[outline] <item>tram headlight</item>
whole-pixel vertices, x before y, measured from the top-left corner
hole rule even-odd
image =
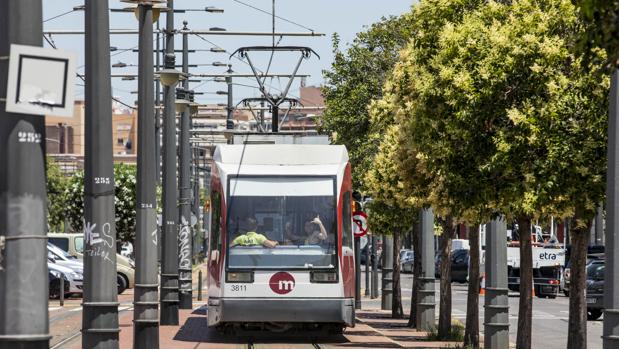
[[[228,272],[226,275],[226,282],[247,283],[252,283],[253,281],[253,272]]]
[[[337,283],[338,281],[337,273],[334,271],[312,271],[310,274],[310,281],[313,283]]]

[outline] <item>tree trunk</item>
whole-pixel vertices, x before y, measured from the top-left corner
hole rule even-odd
[[[414,328],[416,327],[416,317],[415,313],[418,301],[418,278],[421,272],[421,260],[422,259],[418,258],[420,249],[420,239],[419,241],[420,233],[420,229],[418,223],[415,223],[413,230],[412,240],[413,248],[413,280],[411,302],[411,306],[408,325],[409,327]]]
[[[451,242],[454,231],[451,217],[448,217],[440,222],[442,223],[443,231],[440,237],[440,246],[439,248],[441,261],[440,270],[440,307],[438,331],[439,338],[447,339],[449,335],[451,328],[452,302],[451,287]]]
[[[529,217],[524,216],[518,218],[518,225],[520,249],[520,286],[519,290],[520,294],[517,328],[517,338],[516,347],[519,349],[531,349],[532,324],[532,292],[533,286],[532,263],[532,249],[530,229],[531,229],[531,221]]]
[[[401,290],[400,276],[401,266],[400,260],[401,238],[401,234],[399,230],[394,231],[393,244],[393,271],[392,275],[393,279],[392,310],[392,318],[396,318],[398,319],[403,318],[403,312]]]
[[[587,311],[585,298],[586,284],[586,274],[587,246],[590,229],[592,225],[592,221],[588,219],[585,227],[578,223],[579,217],[576,216],[573,222],[571,232],[572,243],[571,254],[570,294],[569,301],[568,339],[567,346],[568,349],[579,349],[587,347]],[[577,208],[576,212],[578,216],[579,211]]]
[[[467,347],[479,348],[479,300],[480,278],[480,253],[479,228],[476,226],[470,227],[466,227],[468,233],[470,246],[469,271],[469,278],[467,300],[467,306],[465,330],[464,346]]]

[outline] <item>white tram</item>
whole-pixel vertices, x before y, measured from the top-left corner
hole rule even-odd
[[[309,328],[325,328],[336,331],[354,326],[354,298],[355,282],[351,206],[351,169],[345,147],[333,145],[221,145],[216,148],[211,169],[211,223],[208,259],[208,326],[220,326],[229,325],[280,330],[296,327]]]

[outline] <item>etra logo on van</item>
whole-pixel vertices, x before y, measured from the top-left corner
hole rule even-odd
[[[295,285],[295,281],[294,277],[290,274],[286,272],[278,272],[271,276],[269,281],[269,285],[272,291],[276,293],[281,295],[286,294],[290,292],[294,289]]]

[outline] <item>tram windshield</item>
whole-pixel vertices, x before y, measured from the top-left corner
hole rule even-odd
[[[249,269],[261,268],[272,269],[299,268],[334,268],[336,264],[337,229],[335,191],[335,177],[241,177],[231,179],[229,185],[229,203],[227,228],[228,234],[228,268]]]

